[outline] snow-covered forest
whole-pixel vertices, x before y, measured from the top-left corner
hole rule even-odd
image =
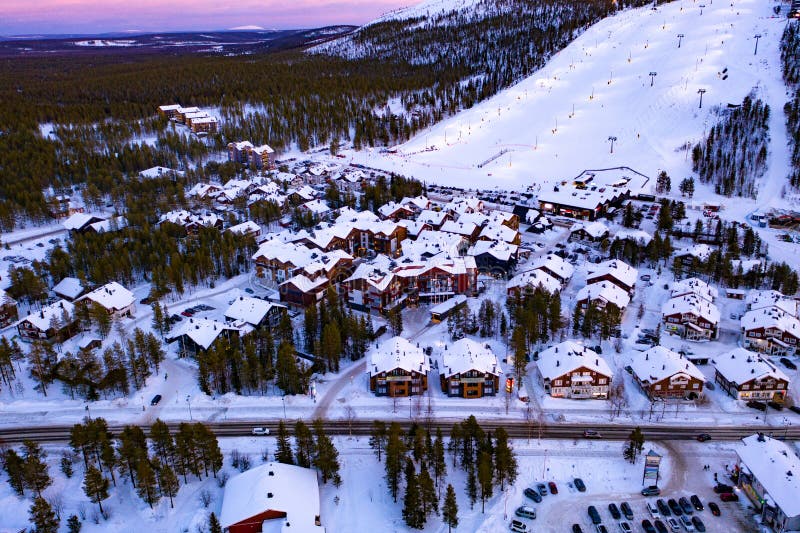
[[[786,115],[786,124],[792,145],[791,150],[791,166],[789,178],[791,185],[795,188],[800,188],[800,23],[796,21],[787,24],[782,37],[781,46],[781,54],[783,73],[787,86],[793,93],[793,97],[785,106],[784,111]]]

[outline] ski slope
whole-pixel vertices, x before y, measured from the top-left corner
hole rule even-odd
[[[772,106],[770,169],[760,190],[760,206],[779,200],[788,162],[782,112],[786,96],[780,73],[779,42],[786,19],[772,16],[772,2],[753,0],[719,2],[700,7],[701,2],[679,0],[656,8],[628,10],[595,24],[559,53],[541,71],[475,107],[458,113],[396,148],[396,153],[351,152],[352,161],[448,186],[520,190],[575,176],[585,169],[627,166],[653,177],[662,168],[672,176],[675,190],[679,180],[691,174],[691,153],[681,147],[697,142],[717,120],[713,108],[739,102],[752,90]],[[706,89],[701,110],[698,89]],[[754,34],[761,34],[756,56]],[[702,185],[695,197],[709,193]],[[609,137],[615,137],[612,154]]]

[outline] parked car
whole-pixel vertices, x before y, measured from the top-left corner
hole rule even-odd
[[[251,434],[255,436],[266,436],[270,434],[270,432],[268,428],[262,427],[253,427],[251,431]]]
[[[671,512],[666,502],[662,499],[658,499],[656,503],[662,516],[667,517],[671,516]]]
[[[654,485],[643,488],[640,493],[644,496],[656,496],[660,495],[661,491],[657,486]]]
[[[624,368],[626,372],[630,373],[628,374],[633,374],[633,371],[632,366],[628,365],[627,364]]]
[[[646,533],[657,533],[655,528],[651,522],[647,519],[643,519],[641,523],[643,531]]]
[[[681,529],[679,522],[674,518],[671,517],[667,519],[667,524],[672,532],[675,533],[679,532]]]
[[[156,394],[152,399],[151,402],[151,406],[155,406],[156,405],[161,401],[162,397],[160,394]]]
[[[681,497],[678,502],[685,515],[691,515],[694,513],[694,509],[692,505],[686,497]]]
[[[656,519],[653,523],[658,533],[669,533],[669,531],[667,527],[660,519]]]
[[[753,400],[749,400],[746,404],[748,407],[762,411],[766,411],[767,407],[768,406],[764,403],[757,401]]]
[[[770,401],[766,404],[771,408],[778,411],[782,411],[784,406],[780,403],[774,401]]]
[[[525,496],[531,499],[535,502],[537,503],[541,503],[542,499],[541,495],[534,489],[532,488],[527,488],[523,491]]]
[[[584,492],[586,491],[586,487],[582,479],[580,478],[575,478],[573,482],[576,489],[580,492]]]
[[[689,517],[683,514],[680,518],[680,522],[684,529],[685,529],[687,533],[691,533],[695,531],[694,525]]]
[[[645,275],[640,276],[640,280],[645,281],[650,281],[651,279],[651,275],[647,274],[643,274]]]
[[[548,494],[548,490],[546,484],[544,483],[539,483],[535,486],[537,490],[541,496],[544,496]]]
[[[611,503],[608,505],[608,509],[611,515],[614,520],[618,520],[621,518],[621,514],[619,510],[619,509],[615,503]]]
[[[800,406],[793,405],[789,407],[789,411],[790,410],[795,413],[800,414]]]
[[[667,502],[673,514],[677,517],[679,517],[683,515],[683,511],[678,503],[675,499],[669,499],[668,502]]]
[[[583,434],[584,438],[601,438],[601,435],[598,431],[594,430],[584,430]]]
[[[707,433],[701,433],[695,438],[700,442],[706,442],[712,439],[712,437]]]
[[[647,502],[646,507],[649,513],[653,519],[656,519],[660,518],[660,513],[656,504],[652,502]]]
[[[572,532],[575,533],[583,533],[583,531],[580,525],[578,524],[573,524],[572,527]]]
[[[781,359],[780,357],[780,361],[783,365],[792,370],[796,370],[797,366],[791,360],[786,357],[782,357]]]
[[[701,511],[705,509],[701,501],[697,495],[692,495],[689,499],[692,504],[697,511]]]
[[[536,519],[536,513],[534,508],[527,505],[523,505],[518,507],[515,511],[515,515],[519,517],[531,519]]]
[[[512,520],[509,525],[509,529],[514,532],[519,533],[528,533],[529,530],[526,524],[521,521],[517,520]]]
[[[603,521],[602,520],[598,511],[595,506],[589,506],[587,511],[590,518],[593,524],[599,524]]]
[[[556,483],[552,481],[551,480],[548,484],[549,489],[551,494],[556,495],[554,494],[558,494],[558,489]]]
[[[715,493],[720,494],[725,493],[729,493],[733,492],[733,487],[729,485],[718,483],[713,489]]]
[[[714,516],[720,516],[721,512],[719,506],[714,502],[709,502],[708,505],[709,509]]]
[[[733,492],[728,492],[724,493],[720,493],[720,500],[724,502],[735,502],[739,500],[739,498],[737,494]]]
[[[618,523],[619,530],[620,528],[621,533],[631,533],[632,531],[630,526],[627,522],[623,521],[622,521]]]
[[[254,290],[248,287],[243,290],[248,294],[254,294]]]
[[[596,533],[609,533],[608,530],[604,524],[598,524],[594,527],[596,528]]]
[[[633,520],[634,515],[630,506],[627,502],[621,502],[623,503],[619,506],[623,514],[626,518],[628,520]]]
[[[693,516],[692,518],[692,522],[696,530],[701,533],[705,533],[706,532],[706,528],[702,520],[697,516]]]

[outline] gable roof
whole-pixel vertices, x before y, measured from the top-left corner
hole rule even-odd
[[[58,295],[68,299],[73,300],[79,297],[85,289],[79,279],[71,277],[66,277],[53,287],[53,292]]]
[[[129,306],[135,302],[135,297],[132,292],[116,282],[110,282],[86,294],[82,299],[89,299],[109,310],[120,310]]]
[[[507,289],[522,289],[529,286],[534,290],[538,285],[551,294],[561,290],[561,284],[559,280],[542,270],[530,270],[516,275],[509,280],[507,284]]]
[[[651,348],[633,359],[631,366],[639,381],[645,383],[654,383],[671,377],[678,374],[684,374],[690,377],[705,382],[706,380],[703,374],[692,362],[675,352],[659,345]]]
[[[545,269],[562,280],[569,280],[572,276],[574,272],[574,267],[560,256],[553,254],[548,254],[548,255],[540,257],[531,263],[528,268],[532,270],[535,269]]]
[[[184,321],[179,327],[173,330],[168,339],[170,343],[184,335],[188,336],[191,340],[204,349],[208,349],[221,334],[225,331],[238,331],[238,328],[224,324],[215,320],[194,317]]]
[[[442,356],[443,364],[443,375],[447,377],[472,370],[497,375],[502,374],[496,355],[485,345],[468,338],[463,338],[447,346]]]
[[[738,348],[715,357],[715,369],[727,380],[737,384],[741,384],[754,379],[759,380],[771,377],[775,379],[783,380],[789,382],[788,376],[773,364],[759,355],[742,348]]]
[[[47,331],[50,327],[51,322],[54,318],[60,323],[65,310],[71,318],[74,317],[75,305],[63,299],[44,307],[40,311],[30,314],[22,320],[30,323],[41,331]]]
[[[678,314],[691,314],[701,318],[713,324],[718,324],[720,320],[720,312],[715,304],[693,292],[683,295],[671,298],[664,303],[662,307],[662,315],[667,316]]]
[[[736,451],[743,464],[763,486],[767,495],[781,510],[786,516],[794,518],[800,515],[800,500],[797,496],[800,492],[800,461],[793,447],[784,442],[765,435],[755,434],[742,439],[742,445],[738,446]]]
[[[638,273],[637,269],[618,259],[604,261],[595,265],[590,264],[588,267],[587,279],[589,280],[607,275],[620,282],[628,287],[634,287]]]
[[[551,380],[582,367],[609,377],[613,377],[613,372],[607,362],[594,351],[577,342],[568,340],[540,352],[536,365],[543,378]]]
[[[240,296],[233,301],[225,312],[225,317],[234,321],[242,321],[253,326],[259,325],[270,310],[276,307],[284,308],[284,306],[280,305],[257,298],[246,296]]]
[[[428,360],[422,349],[402,337],[396,336],[374,347],[371,352],[369,360],[369,371],[371,376],[396,369],[400,369],[410,372],[427,373],[430,369]]]
[[[631,299],[629,294],[623,289],[611,282],[603,281],[602,282],[590,284],[582,288],[576,295],[576,301],[580,302],[586,299],[593,300],[599,299],[609,303],[613,303],[621,310],[628,306]]]
[[[800,339],[800,320],[776,306],[748,310],[742,317],[740,322],[741,328],[745,331],[761,328],[775,328],[789,333]]]

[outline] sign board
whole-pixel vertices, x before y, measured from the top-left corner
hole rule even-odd
[[[653,480],[653,484],[657,484],[659,477],[659,469],[662,456],[651,450],[645,455],[645,461],[643,477],[643,485],[646,480]]]
[[[514,382],[514,378],[510,377],[506,379],[506,391],[507,393],[511,393],[513,389]]]

